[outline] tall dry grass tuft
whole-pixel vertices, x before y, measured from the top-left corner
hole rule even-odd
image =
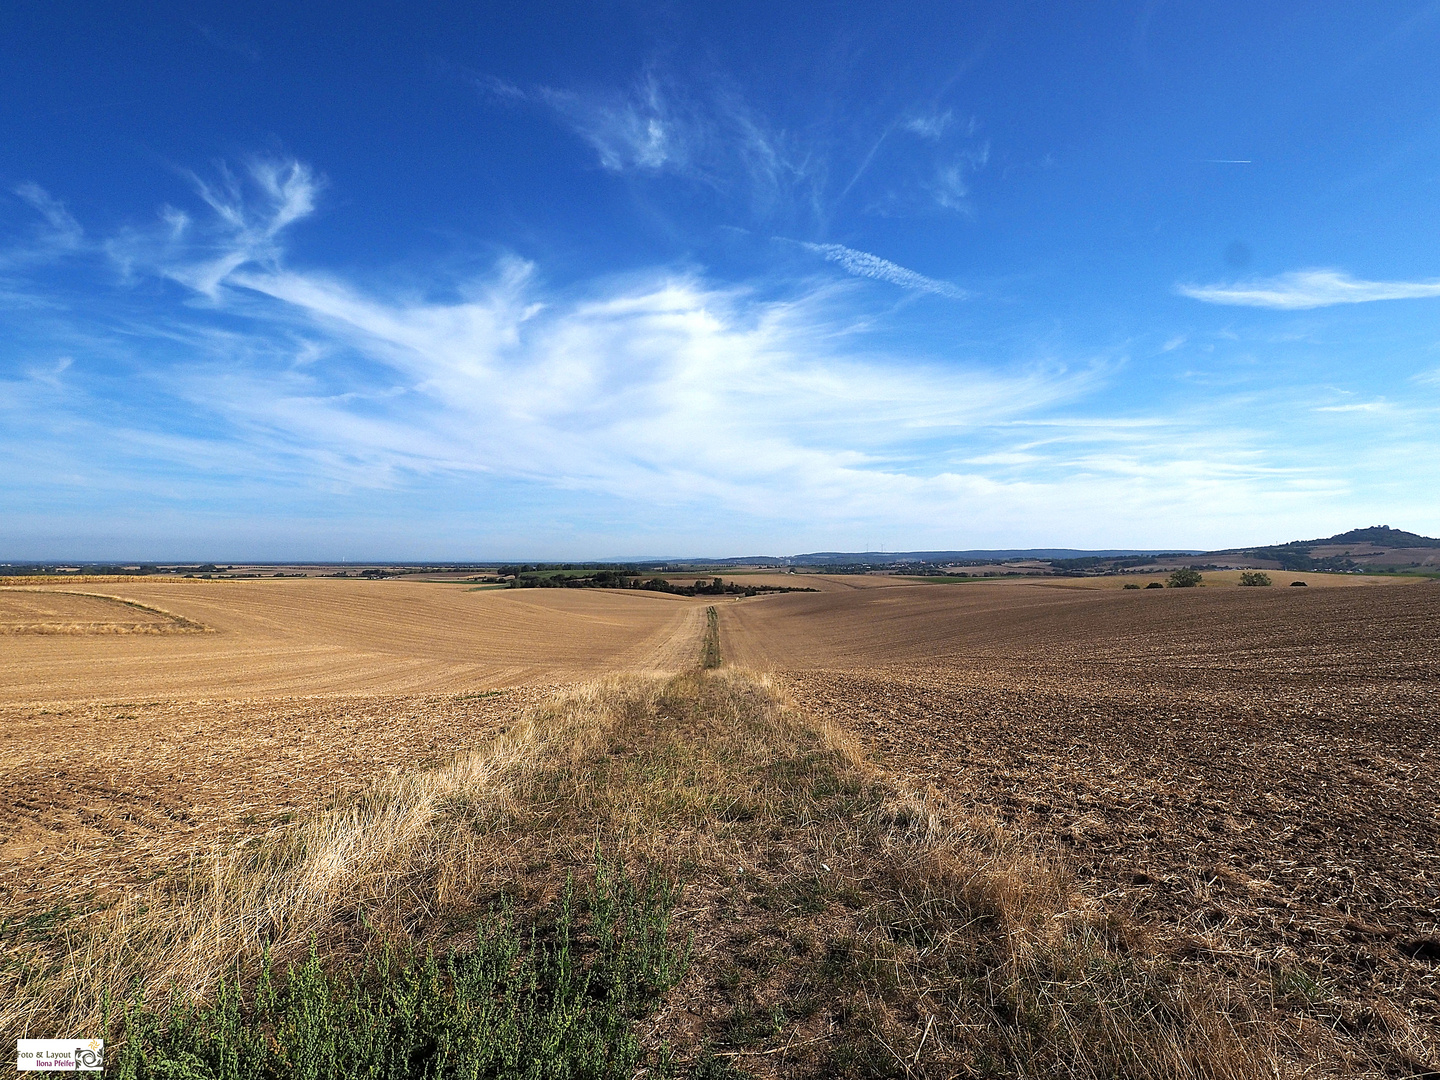
[[[802,714],[765,676],[723,667],[671,676],[629,676],[596,682],[531,710],[505,735],[438,768],[388,779],[308,820],[195,862],[185,881],[156,887],[69,930],[61,955],[0,987],[0,1019],[17,1033],[95,1030],[102,1003],[142,996],[152,1006],[209,996],[226,973],[255,971],[267,950],[279,963],[303,957],[313,940],[323,957],[352,956],[381,941],[456,942],[500,894],[531,911],[554,898],[571,869],[590,862],[597,847],[623,863],[660,865],[687,881],[684,908],[674,914],[676,930],[693,935],[692,970],[654,1021],[649,1037],[681,1049],[709,1046],[717,1057],[754,1075],[1206,1077],[1220,1080],[1283,1075],[1301,1051],[1283,1041],[1262,1009],[1219,985],[1204,986],[1147,948],[1133,928],[1107,920],[1038,841],[946,803],[933,791],[906,791],[870,762],[850,734]]]

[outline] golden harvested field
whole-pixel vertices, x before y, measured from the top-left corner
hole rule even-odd
[[[138,603],[186,620],[208,632],[170,636],[128,635],[122,640],[11,633],[0,656],[0,702],[118,700],[324,694],[432,693],[573,680],[608,671],[672,666],[691,655],[685,634],[699,636],[700,624],[694,603],[658,594],[606,594],[581,590],[479,590],[444,584],[313,579],[254,581],[145,581],[36,590],[1,590],[0,621],[39,603],[70,610],[77,604],[103,605],[127,618]],[[82,592],[107,594],[129,604],[77,596]]]
[[[10,795],[0,821],[0,907],[81,902],[92,891],[103,895],[169,868],[211,843],[261,829],[391,770],[414,767],[493,735],[519,708],[559,686],[611,671],[683,667],[698,651],[704,608],[680,597],[571,590],[475,591],[449,585],[297,579],[265,582],[143,581],[0,590],[0,783]]]
[[[1009,581],[932,587],[879,577],[772,574],[740,579],[822,591],[716,602],[724,661],[773,673],[801,708],[855,734],[898,782],[998,816],[1070,867],[1099,904],[1132,922],[1180,962],[1266,984],[1278,1005],[1377,1054],[1428,1062],[1440,1048],[1440,621],[1440,583],[1361,587],[1125,591]],[[216,844],[252,835],[391,771],[407,771],[487,741],[553,690],[608,672],[693,666],[705,631],[705,601],[603,589],[472,591],[454,584],[296,580],[127,582],[0,590],[0,776],[11,795],[0,818],[0,914],[10,919],[98,904]]]

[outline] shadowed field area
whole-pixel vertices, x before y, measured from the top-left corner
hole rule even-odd
[[[157,608],[100,594],[56,589],[6,589],[0,592],[0,634],[17,635],[167,634],[204,631],[204,627],[200,624]]]

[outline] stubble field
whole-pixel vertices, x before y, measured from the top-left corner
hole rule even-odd
[[[1440,1037],[1440,585],[1348,589],[1213,589],[1125,592],[1004,583],[931,586],[884,579],[775,575],[820,591],[719,602],[720,650],[727,664],[768,672],[799,708],[849,733],[897,783],[994,817],[1073,873],[1091,899],[1177,963],[1265,989],[1298,1032],[1313,1024],[1351,1045],[1357,1075],[1375,1061],[1430,1068]],[[0,910],[13,929],[105,904],[200,853],[306,814],[389,773],[411,771],[492,739],[547,694],[611,671],[682,669],[692,663],[705,630],[705,604],[667,596],[585,590],[470,591],[458,586],[391,582],[133,582],[0,594],[0,768],[9,798],[0,820]]]
[[[0,783],[8,796],[0,821],[0,906],[12,921],[91,905],[175,868],[196,852],[261,831],[394,770],[417,768],[494,736],[520,709],[562,686],[613,671],[683,667],[698,647],[704,609],[660,594],[630,595],[572,591],[468,591],[464,586],[292,579],[272,582],[128,582],[0,590]]]

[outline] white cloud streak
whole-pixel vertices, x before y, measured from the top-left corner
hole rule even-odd
[[[17,186],[14,190],[17,195],[41,214],[48,226],[46,240],[53,246],[65,249],[77,247],[83,240],[83,229],[61,201],[56,199],[37,184],[28,182]]]
[[[800,246],[822,255],[852,275],[886,282],[911,290],[929,293],[957,300],[968,299],[969,293],[951,283],[931,278],[870,253],[837,244],[818,244],[805,242]]]
[[[903,123],[904,129],[919,137],[932,141],[938,141],[954,122],[953,111],[947,110],[943,112],[933,111],[911,115]]]
[[[299,163],[253,163],[243,183],[229,175],[196,187],[211,212],[203,223],[169,209],[149,234],[129,233],[110,244],[111,255],[134,273],[156,274],[184,284],[214,307],[251,320],[249,333],[195,324],[167,331],[188,359],[163,375],[166,385],[206,410],[219,412],[249,444],[309,454],[318,469],[346,483],[404,484],[404,476],[486,474],[675,505],[701,500],[759,517],[804,504],[817,514],[843,517],[906,504],[931,489],[952,500],[992,489],[978,477],[925,475],[929,446],[1029,415],[1082,394],[1098,375],[1049,363],[1007,373],[855,351],[829,288],[762,301],[743,288],[717,288],[692,275],[661,273],[593,285],[581,296],[547,293],[532,263],[506,258],[486,279],[458,283],[459,301],[439,302],[376,294],[322,273],[294,271],[283,264],[282,233],[312,210],[318,181]],[[963,291],[864,252],[837,245],[807,245],[851,273],[946,297],[964,297]]]
[[[1204,285],[1182,284],[1175,286],[1178,294],[1213,304],[1259,307],[1283,310],[1304,310],[1334,305],[1389,300],[1440,297],[1440,281],[1409,282],[1360,280],[1334,269],[1315,268],[1228,285]]]
[[[105,244],[107,252],[126,274],[145,270],[167,277],[214,300],[222,283],[239,268],[256,264],[276,268],[283,254],[281,235],[288,227],[312,214],[325,181],[300,161],[255,158],[248,163],[243,178],[222,166],[216,179],[209,180],[190,174],[195,190],[212,212],[211,220],[197,221],[185,211],[167,205],[160,212],[160,227],[147,230],[127,230]]]
[[[622,172],[632,168],[653,171],[664,169],[683,170],[690,165],[690,151],[699,134],[693,119],[682,115],[661,92],[656,80],[649,78],[642,81],[633,94],[597,96],[546,88],[537,91],[537,96],[557,111],[596,152],[601,166],[611,172]]]

